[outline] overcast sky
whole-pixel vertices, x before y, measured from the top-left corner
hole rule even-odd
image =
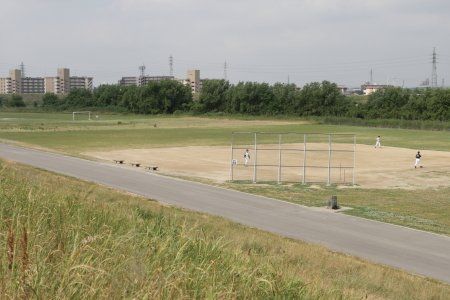
[[[10,68],[14,68],[23,60],[28,76],[53,76],[57,67],[70,67],[71,74],[93,76],[96,84],[116,82],[122,76],[138,75],[138,65],[145,64],[149,75],[169,75],[168,57],[173,54],[175,75],[183,78],[188,68],[199,68],[203,78],[223,78],[224,61],[228,63],[228,77],[232,82],[243,81],[286,82],[289,76],[291,82],[302,85],[308,82],[326,80],[355,87],[368,80],[371,67],[375,83],[400,83],[404,81],[406,86],[415,86],[431,75],[431,55],[433,47],[437,47],[439,84],[444,77],[450,86],[450,0],[224,0],[0,0],[0,76],[5,76]]]

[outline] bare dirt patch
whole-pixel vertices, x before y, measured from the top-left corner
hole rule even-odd
[[[375,150],[373,146],[357,145],[355,182],[363,188],[397,188],[410,189],[450,187],[450,152],[425,150],[421,152],[423,156],[422,161],[424,168],[414,169],[414,159],[416,150],[403,148],[387,147]],[[161,172],[165,174],[206,178],[222,182],[230,179],[230,164],[231,160],[230,147],[220,146],[191,146],[187,147],[180,147],[118,150],[105,152],[87,152],[82,154],[102,160],[112,161],[116,159],[123,159],[127,163],[138,162],[144,165],[153,165],[158,166]],[[282,177],[283,181],[296,182],[301,182],[303,152],[295,151],[290,152],[285,151],[282,158]],[[332,184],[351,183],[352,170],[343,168],[351,165],[353,160],[349,153],[335,153],[332,158]],[[306,173],[307,181],[313,182],[320,181],[326,182],[328,160],[327,152],[308,154],[308,165],[326,167],[321,169],[307,168]],[[234,157],[239,161],[234,170],[234,179],[239,180],[251,180],[253,175],[252,159],[247,167],[243,166],[243,153],[236,153]],[[278,167],[269,166],[258,168],[258,180],[265,181],[277,181]],[[258,163],[268,165],[278,165],[278,151],[258,151]],[[289,149],[302,149],[302,145],[289,144]],[[323,144],[312,145],[317,149],[326,149],[327,145]],[[346,144],[335,146],[343,149],[353,146]],[[266,145],[267,149],[272,145]]]

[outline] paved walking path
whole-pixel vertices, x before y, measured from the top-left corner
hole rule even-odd
[[[0,157],[25,164],[134,193],[168,204],[224,217],[236,222],[296,239],[324,245],[333,250],[350,254],[376,262],[400,268],[410,272],[435,278],[450,283],[450,237],[425,232],[407,228],[329,212],[322,211],[272,199],[157,175],[118,166],[4,144],[0,143]]]

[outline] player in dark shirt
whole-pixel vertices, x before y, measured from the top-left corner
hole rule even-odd
[[[417,168],[417,166],[420,166],[421,169],[422,167],[420,164],[421,159],[422,155],[421,156],[420,151],[418,151],[415,157],[416,158],[415,162],[415,166],[413,167]]]

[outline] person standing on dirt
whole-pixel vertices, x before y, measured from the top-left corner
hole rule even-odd
[[[421,156],[420,151],[418,151],[415,157],[416,158],[415,161],[415,166],[414,166],[416,169],[418,165],[421,169],[422,168],[422,164],[421,166],[420,163],[422,155]]]
[[[379,136],[377,136],[376,141],[375,148],[381,148],[381,137]]]
[[[247,166],[250,159],[250,154],[248,149],[247,148],[244,154],[244,165]]]

